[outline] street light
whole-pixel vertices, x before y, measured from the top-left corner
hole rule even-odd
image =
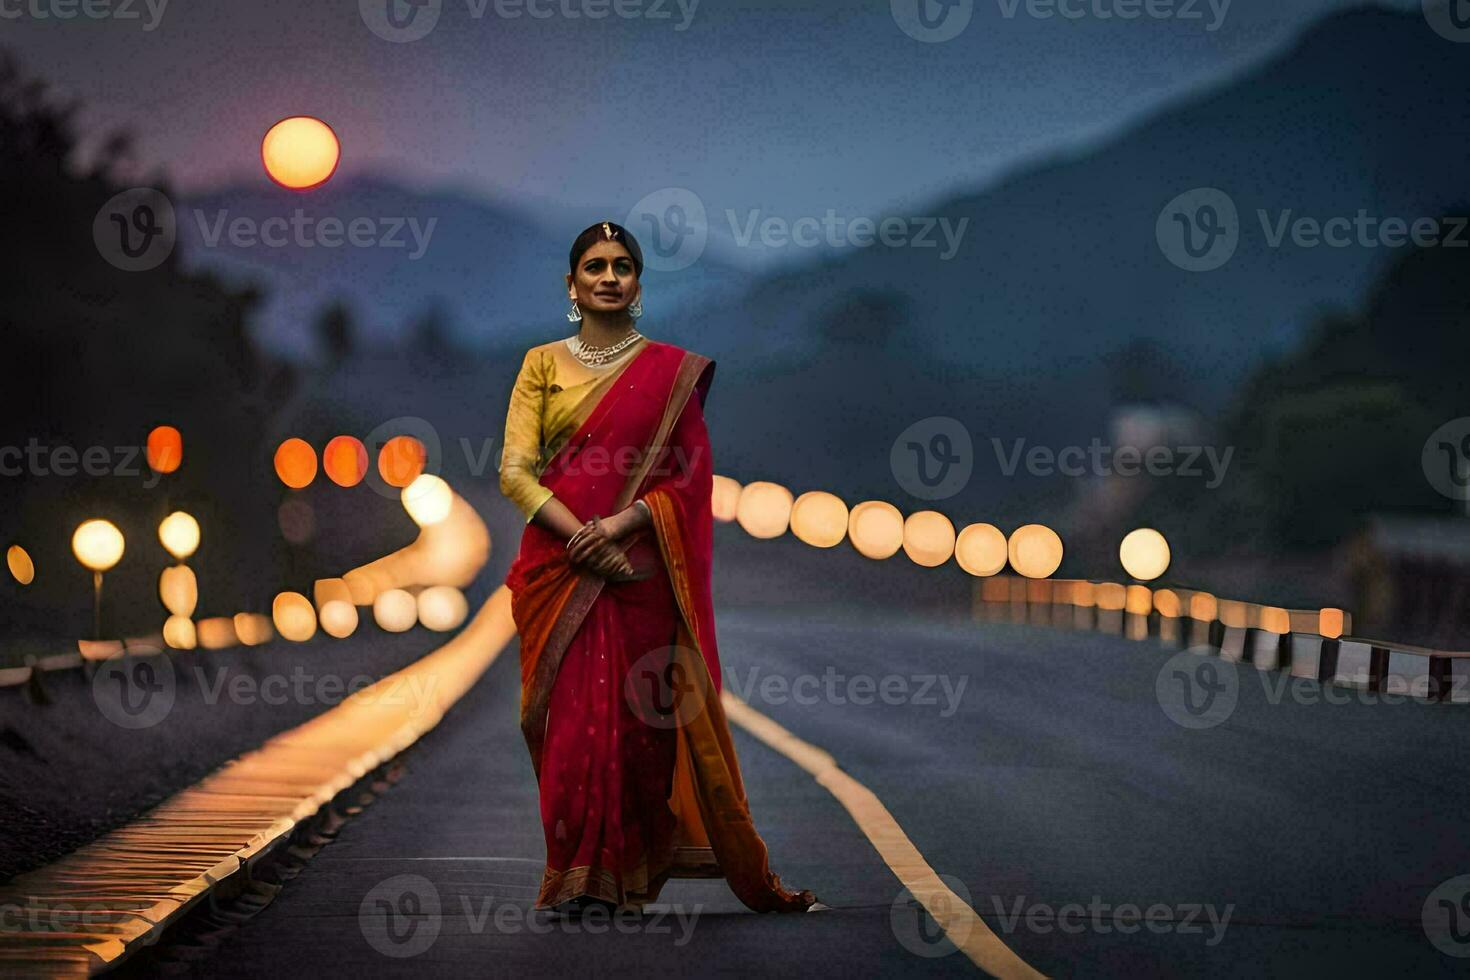
[[[448,516],[452,507],[453,495],[449,485],[441,478],[431,474],[421,474],[400,492],[401,500],[410,517],[421,527],[427,527],[444,521]]]
[[[72,549],[79,562],[92,571],[94,578],[94,639],[101,639],[101,594],[103,573],[116,565],[123,555],[125,545],[123,535],[115,525],[105,519],[91,519],[80,524],[72,537]]]
[[[159,526],[159,538],[164,547],[176,560],[183,562],[196,551],[200,543],[200,527],[195,518],[183,511],[176,511],[167,516]]]

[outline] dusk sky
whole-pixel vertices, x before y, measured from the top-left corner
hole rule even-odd
[[[291,114],[316,114],[335,127],[344,145],[341,174],[378,173],[421,186],[448,185],[529,205],[626,206],[664,186],[689,186],[713,208],[758,208],[784,215],[865,214],[925,203],[957,187],[968,188],[1042,152],[1102,135],[1173,97],[1265,59],[1321,14],[1354,5],[1340,0],[1176,0],[1192,18],[1103,18],[1120,0],[1067,0],[1083,17],[1032,17],[1025,0],[974,2],[969,23],[951,40],[926,44],[906,34],[887,0],[827,2],[684,0],[619,0],[638,17],[569,18],[560,11],[596,9],[599,0],[539,0],[544,18],[500,16],[494,0],[443,0],[437,25],[422,39],[397,44],[377,36],[365,22],[385,0],[201,2],[135,0],[136,19],[57,19],[52,0],[3,0],[0,42],[65,94],[84,101],[83,127],[94,137],[100,125],[127,124],[136,134],[141,179],[162,170],[186,192],[237,179],[259,181],[258,140],[274,121]]]

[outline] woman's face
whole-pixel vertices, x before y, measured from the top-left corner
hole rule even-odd
[[[622,243],[615,241],[598,241],[581,256],[575,273],[567,276],[569,298],[576,302],[581,310],[590,310],[598,312],[617,312],[627,309],[639,295],[640,287],[631,255]]]

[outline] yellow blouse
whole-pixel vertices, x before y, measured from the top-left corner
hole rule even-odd
[[[528,522],[554,493],[538,482],[545,467],[591,412],[618,369],[646,345],[648,338],[639,339],[610,364],[591,369],[574,358],[563,339],[529,349],[514,384],[507,413],[500,469],[501,492],[517,506]]]

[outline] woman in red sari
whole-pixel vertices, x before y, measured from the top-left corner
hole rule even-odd
[[[724,877],[740,900],[756,911],[805,911],[816,902],[812,893],[787,890],[769,869],[765,845],[754,829],[720,696],[721,678],[710,591],[712,463],[703,410],[715,366],[708,358],[641,336],[632,322],[641,312],[642,250],[624,227],[606,221],[583,232],[572,246],[567,287],[579,335],[528,351],[512,393],[501,465],[501,489],[528,518],[521,545],[506,580],[521,644],[521,723],[538,781],[548,860],[535,907],[572,912],[591,903],[634,909],[654,900],[669,877]]]

